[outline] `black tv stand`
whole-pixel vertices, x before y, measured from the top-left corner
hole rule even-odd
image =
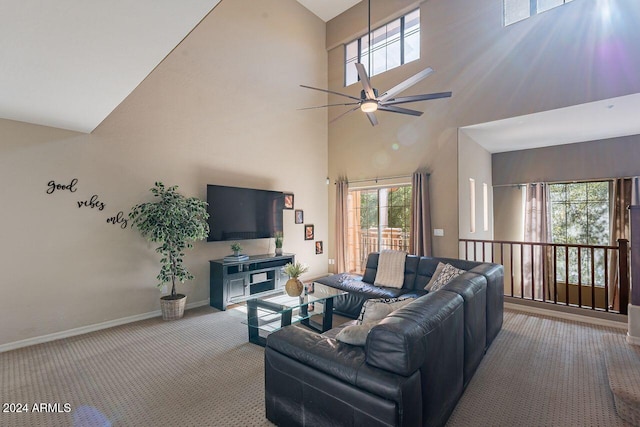
[[[289,277],[281,271],[287,263],[295,263],[295,254],[285,254],[279,255],[265,254],[263,255],[254,255],[245,260],[237,261],[227,261],[220,259],[210,261],[210,306],[223,310],[229,305],[242,302],[259,294],[269,292],[274,292],[283,288]]]

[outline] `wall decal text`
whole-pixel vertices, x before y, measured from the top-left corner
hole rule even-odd
[[[57,190],[63,191],[67,190],[73,193],[77,191],[76,185],[79,179],[73,178],[69,184],[59,184],[52,180],[48,182],[47,187],[46,194],[53,194]]]
[[[68,191],[74,194],[77,190],[78,178],[74,178],[67,184],[63,184],[59,183],[54,180],[50,180],[47,184],[46,194],[52,195],[55,192]],[[102,211],[106,208],[106,203],[100,200],[98,194],[93,194],[91,197],[85,200],[78,200],[76,203],[78,208],[85,208],[85,207]],[[105,223],[116,225],[120,225],[120,228],[125,229],[128,225],[128,216],[123,211],[119,211],[116,215],[107,218]]]
[[[127,218],[123,212],[119,211],[116,216],[108,218],[106,221],[108,223],[115,224],[113,225],[120,224],[121,229],[123,229],[127,228],[128,222]]]
[[[82,201],[78,201],[77,204],[79,209],[80,208],[85,207],[96,208],[100,211],[102,211],[106,206],[107,205],[103,202],[99,201],[98,195],[93,194],[89,200]]]

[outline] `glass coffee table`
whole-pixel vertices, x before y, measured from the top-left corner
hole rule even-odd
[[[305,286],[305,290],[302,295],[294,297],[289,296],[282,290],[272,293],[258,295],[246,301],[247,313],[247,319],[241,323],[247,324],[249,341],[265,347],[267,335],[285,326],[300,323],[319,332],[324,332],[332,328],[333,314],[333,300],[335,296],[346,294],[346,292],[316,283],[312,283]]]

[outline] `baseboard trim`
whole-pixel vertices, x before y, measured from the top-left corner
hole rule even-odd
[[[0,345],[0,353],[37,344],[43,343],[84,334],[96,331],[126,324],[161,316],[161,310],[154,310],[156,311],[126,317],[112,320],[96,324],[89,325],[41,336],[35,337]],[[187,310],[203,306],[209,305],[209,299],[186,304],[185,310]]]
[[[600,326],[611,327],[626,330],[628,326],[627,322],[606,319],[581,315],[554,310],[529,306],[516,303],[510,303],[505,301],[504,306],[506,308],[518,311],[547,316],[573,321]]]
[[[634,337],[627,333],[626,340],[628,344],[635,345],[640,345],[640,340],[638,337]]]

